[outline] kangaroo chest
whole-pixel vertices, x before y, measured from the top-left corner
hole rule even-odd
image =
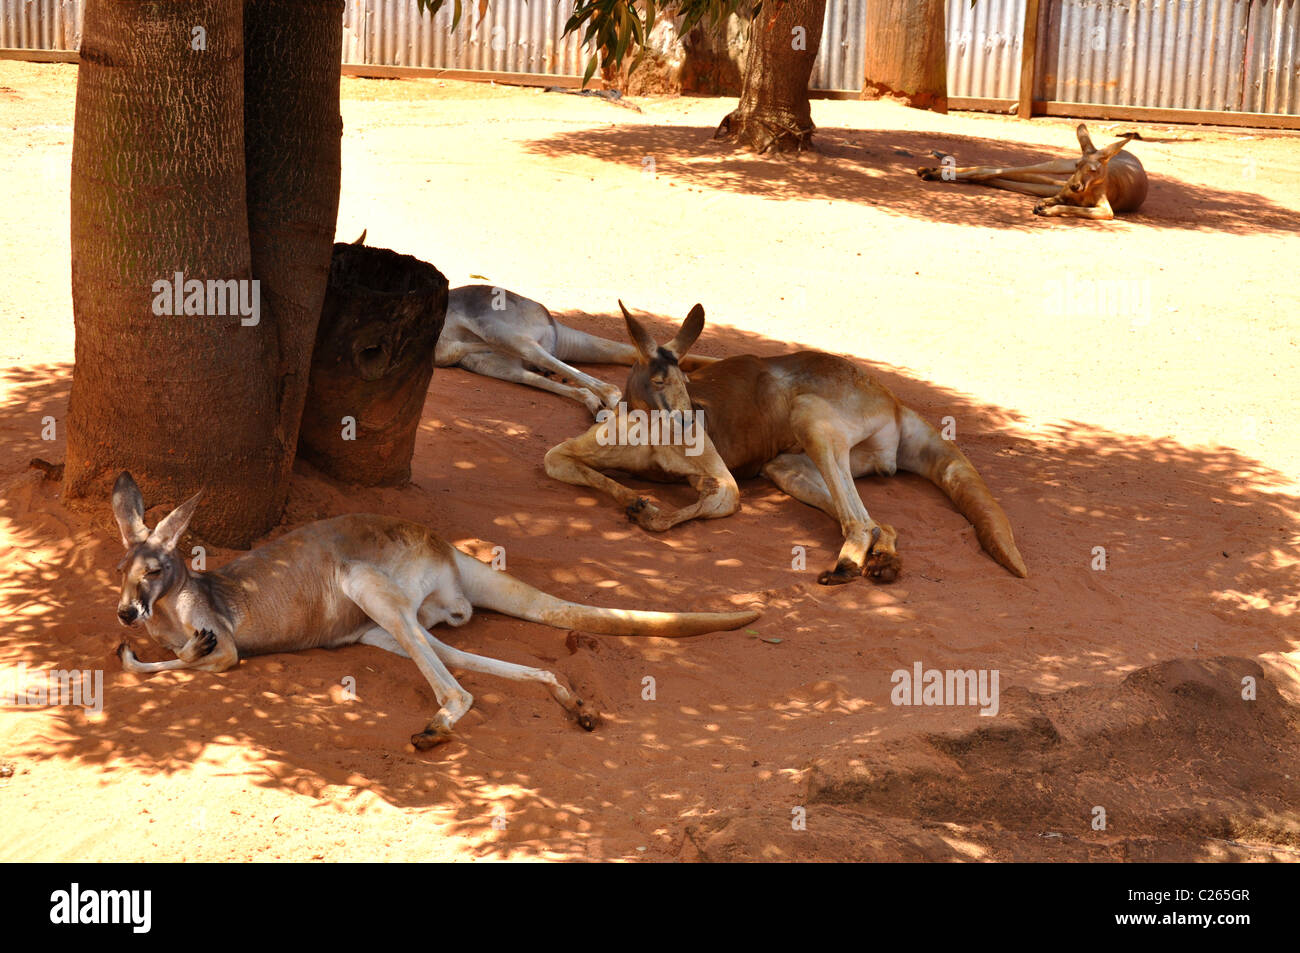
[[[763,359],[745,355],[718,362],[692,374],[689,389],[695,408],[703,411],[705,427],[714,446],[730,471],[739,479],[756,477],[763,465],[783,453],[796,452],[802,449],[789,424],[788,396],[779,378],[772,373]]]

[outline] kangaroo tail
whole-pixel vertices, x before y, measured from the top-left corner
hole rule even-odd
[[[574,363],[590,363],[631,365],[636,363],[639,354],[631,344],[599,337],[576,329],[555,321],[556,339],[555,355],[559,360]]]
[[[988,554],[1012,573],[1022,578],[1027,577],[1027,569],[1015,543],[1010,524],[1004,512],[970,461],[954,442],[943,439],[936,429],[912,410],[902,407],[900,420],[902,433],[898,465],[901,469],[924,476],[941,488],[959,510],[973,525],[981,545]]]
[[[761,614],[756,611],[713,613],[688,613],[609,609],[569,602],[550,595],[491,567],[455,549],[456,564],[465,594],[474,606],[559,628],[579,628],[606,635],[631,636],[684,637],[717,631],[732,630],[753,622]]]

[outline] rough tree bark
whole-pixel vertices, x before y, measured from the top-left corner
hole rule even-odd
[[[862,99],[890,97],[915,107],[947,113],[946,36],[946,0],[867,0],[864,84]]]
[[[103,502],[119,469],[132,470],[150,503],[177,503],[203,486],[208,490],[193,526],[217,545],[245,547],[277,523],[284,503],[334,229],[339,177],[338,63],[341,44],[340,0],[250,2],[246,23],[244,0],[170,0],[166,2],[87,1],[79,72],[72,171],[72,274],[76,347],[67,434],[65,496]],[[172,282],[178,272],[185,282],[260,282],[257,321],[238,313],[210,313],[212,300],[203,295],[199,313],[158,315],[156,281]]]
[[[766,4],[751,27],[743,85],[738,108],[723,119],[714,138],[735,140],[739,146],[761,153],[799,151],[811,147],[813,130],[808,85],[820,44],[826,0],[789,0],[782,4]]]
[[[277,462],[271,503],[277,518],[285,502],[308,385],[312,354],[329,275],[340,191],[342,123],[339,103],[343,0],[245,0],[244,128],[249,222],[253,274],[262,281],[262,309],[275,335],[277,396],[274,435]]]
[[[448,280],[431,264],[387,249],[336,243],[312,361],[308,405],[302,417],[299,452],[302,458],[337,479],[365,486],[400,486],[409,482],[416,437],[434,366],[436,344],[445,320],[448,295]]]

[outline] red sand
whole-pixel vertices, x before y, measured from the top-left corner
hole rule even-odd
[[[571,726],[541,688],[464,674],[476,702],[448,746],[418,754],[406,742],[436,707],[413,664],[369,647],[250,659],[226,674],[126,675],[112,653],[123,634],[114,617],[120,545],[107,507],[72,513],[26,463],[33,455],[60,461],[73,346],[68,240],[68,185],[75,69],[0,61],[0,161],[8,194],[0,215],[0,672],[18,665],[105,670],[102,715],[65,708],[0,711],[2,860],[239,859],[1296,859],[1300,846],[1298,576],[1297,292],[1300,220],[1300,138],[1234,131],[1092,123],[1098,143],[1132,127],[1153,185],[1143,213],[1108,225],[1037,219],[1026,196],[919,182],[910,172],[938,148],[966,163],[1034,161],[1075,151],[1072,121],[922,113],[885,103],[815,102],[823,155],[781,162],[734,155],[708,140],[725,100],[642,99],[643,114],[574,96],[446,82],[344,80],[344,177],[338,233],[428,259],[458,285],[482,277],[539,300],[577,327],[616,337],[616,298],[655,314],[661,336],[699,300],[710,318],[698,351],[718,355],[818,347],[855,356],[929,419],[954,418],[957,437],[1006,509],[1032,575],[1018,581],[981,553],[971,528],[934,487],[913,476],[858,481],[870,511],[898,529],[905,574],[892,586],[817,587],[840,542],[834,523],[759,480],[745,486],[741,513],[654,537],[629,524],[610,500],[546,478],[542,454],[588,422],[578,403],[452,369],[435,372],[408,489],[357,492],[299,468],[284,528],[349,510],[403,514],[481,556],[504,545],[511,573],[565,597],[630,608],[766,606],[754,630],[679,641],[581,636],[484,613],[449,639],[473,651],[556,670],[605,715],[594,735]],[[999,671],[1001,711],[891,705],[891,672],[916,664]],[[132,643],[146,659],[164,657],[137,632]],[[792,547],[807,547],[807,571],[791,570]],[[1258,680],[1258,699],[1240,699],[1244,676]],[[58,440],[40,439],[44,416],[58,422]],[[356,678],[358,700],[343,699],[344,677]]]

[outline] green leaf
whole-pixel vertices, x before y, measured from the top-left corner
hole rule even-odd
[[[585,89],[596,69],[597,65],[597,55],[593,53],[588,62],[584,75],[582,86]]]
[[[454,7],[453,20],[451,26],[451,30],[454,31],[458,25],[462,15],[462,0],[454,0]]]

